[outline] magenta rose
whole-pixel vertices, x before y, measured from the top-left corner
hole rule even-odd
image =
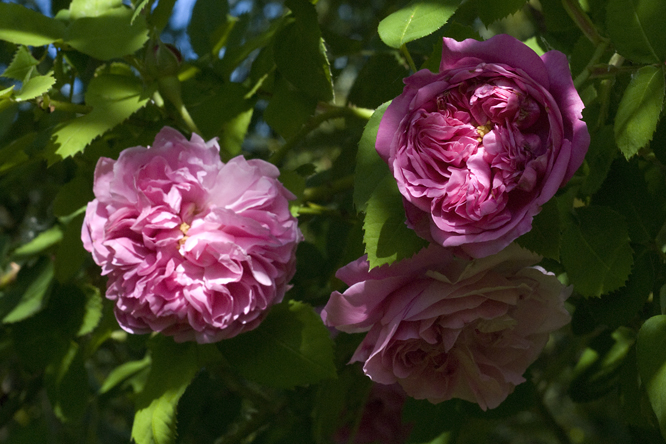
[[[540,57],[526,45],[508,35],[498,35],[486,41],[466,40],[461,43],[445,37],[439,74],[422,70],[405,79],[405,87],[402,94],[391,102],[381,121],[376,142],[377,153],[388,163],[402,195],[409,225],[422,237],[446,247],[459,247],[472,257],[483,257],[497,252],[531,229],[532,219],[563,184],[567,182],[582,163],[589,144],[587,125],[581,120],[583,105],[573,85],[566,56],[558,51],[550,51]]]
[[[524,380],[523,374],[528,366],[536,360],[549,338],[549,333],[569,323],[570,317],[563,304],[571,292],[571,287],[564,287],[555,276],[534,265],[541,258],[513,244],[498,254],[480,259],[470,260],[457,257],[449,250],[432,243],[412,258],[370,270],[364,257],[338,270],[337,276],[350,286],[344,293],[334,292],[321,315],[325,323],[347,333],[368,332],[350,362],[362,361],[364,371],[373,381],[384,384],[399,383],[410,396],[436,403],[455,398],[478,403],[482,409],[495,408]]]
[[[262,160],[246,160],[240,155],[225,164],[221,162],[217,141],[204,142],[197,134],[189,141],[174,129],[165,128],[157,136],[152,147],[133,147],[122,151],[117,161],[101,157],[95,169],[94,187],[95,199],[88,204],[82,231],[83,244],[108,278],[106,297],[115,301],[115,314],[121,327],[129,332],[142,334],[157,331],[181,341],[195,340],[201,343],[214,342],[254,328],[263,320],[269,307],[281,301],[295,270],[295,250],[301,236],[296,220],[290,213],[287,201],[295,197],[278,182],[279,169]]]

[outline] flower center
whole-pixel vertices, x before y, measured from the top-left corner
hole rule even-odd
[[[492,130],[493,126],[492,123],[486,123],[488,124],[478,126],[476,129],[479,136],[477,140],[480,144],[483,140],[483,137]]]
[[[183,246],[187,239],[188,238],[187,233],[190,227],[190,225],[185,222],[181,223],[181,224],[179,228],[182,233],[183,233],[183,237],[178,241],[179,247],[179,248]]]

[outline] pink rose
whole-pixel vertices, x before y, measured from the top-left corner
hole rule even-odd
[[[322,313],[324,323],[347,333],[368,332],[350,362],[363,361],[364,371],[373,381],[384,384],[399,383],[411,397],[438,403],[455,397],[478,403],[483,410],[497,407],[524,379],[523,374],[529,365],[535,361],[548,340],[549,333],[569,323],[570,317],[563,304],[572,289],[564,287],[555,276],[538,267],[531,266],[539,261],[539,257],[513,244],[497,255],[475,260],[461,259],[438,245],[432,244],[412,258],[370,270],[364,257],[338,270],[337,276],[350,286],[344,293],[334,292]]]
[[[295,197],[278,182],[279,169],[262,160],[245,160],[241,155],[224,164],[219,158],[219,147],[215,139],[206,143],[197,134],[189,141],[173,128],[163,128],[152,147],[133,147],[122,151],[117,161],[101,157],[95,170],[94,191],[96,198],[88,204],[82,231],[83,244],[108,278],[106,297],[116,302],[115,313],[121,327],[129,332],[142,334],[157,331],[181,341],[214,342],[255,328],[265,316],[269,307],[282,300],[295,269],[295,250],[301,236],[296,220],[290,213],[287,201]]]
[[[582,163],[589,144],[587,125],[581,120],[583,105],[573,85],[566,56],[558,51],[550,51],[540,57],[526,45],[508,35],[498,35],[486,41],[467,40],[460,42],[444,37],[442,60],[439,73],[422,70],[405,79],[405,89],[388,107],[379,126],[376,148],[379,154],[388,164],[402,195],[409,225],[422,237],[446,247],[460,247],[468,254],[476,258],[494,254],[531,229],[532,219],[563,184],[567,182]]]

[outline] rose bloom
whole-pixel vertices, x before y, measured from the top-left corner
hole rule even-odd
[[[524,380],[523,373],[536,359],[549,339],[549,333],[569,323],[570,317],[563,304],[571,292],[571,287],[564,287],[555,276],[534,265],[540,257],[513,244],[498,254],[481,259],[473,260],[456,257],[450,250],[432,243],[412,258],[370,270],[364,257],[338,270],[337,276],[350,286],[344,293],[334,292],[321,315],[325,323],[347,333],[368,332],[350,362],[362,361],[364,371],[373,381],[384,384],[399,383],[410,396],[436,403],[455,398],[478,403],[482,409],[495,408]]]
[[[269,307],[281,301],[295,272],[295,248],[301,237],[296,220],[290,213],[287,201],[295,197],[278,182],[279,170],[263,160],[246,160],[240,155],[225,164],[221,162],[216,140],[205,142],[195,134],[189,141],[173,128],[165,128],[157,135],[153,147],[133,147],[122,151],[117,161],[101,157],[95,169],[94,182],[95,199],[88,204],[82,230],[83,244],[108,278],[106,297],[115,301],[115,314],[120,326],[128,332],[141,334],[157,331],[181,341],[214,342],[254,328],[263,320]]]
[[[446,247],[459,247],[472,257],[483,257],[497,252],[531,229],[532,219],[563,184],[567,182],[582,163],[589,144],[587,125],[581,120],[583,104],[573,85],[566,56],[559,51],[550,51],[540,57],[530,48],[509,35],[498,35],[486,41],[467,40],[460,42],[444,37],[442,59],[439,73],[422,70],[404,80],[406,85],[402,94],[391,102],[381,121],[376,142],[377,153],[388,163],[402,195],[409,225],[422,237]]]

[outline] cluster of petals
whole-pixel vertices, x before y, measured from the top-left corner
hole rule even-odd
[[[347,333],[367,332],[350,362],[363,362],[364,371],[373,381],[383,384],[399,383],[408,395],[436,403],[455,398],[478,403],[482,409],[495,408],[525,379],[523,374],[542,352],[551,332],[569,323],[570,317],[563,304],[572,288],[563,286],[554,275],[533,264],[540,262],[540,257],[513,244],[497,254],[480,259],[461,258],[439,245],[432,244],[411,258],[370,270],[366,259],[362,258],[340,269],[336,275],[350,287],[344,293],[334,292],[321,314],[325,324]]]
[[[201,343],[214,342],[254,328],[263,320],[269,307],[281,301],[295,272],[295,249],[301,238],[296,219],[290,213],[288,200],[295,198],[277,179],[279,170],[263,160],[246,160],[240,155],[223,164],[216,140],[206,142],[194,134],[189,141],[176,130],[166,127],[157,136],[152,147],[133,147],[122,151],[118,159],[100,158],[95,170],[94,181],[95,199],[88,204],[82,231],[83,244],[108,278],[106,297],[115,301],[115,315],[121,327],[131,333],[147,333],[157,331],[181,341],[195,340]]]
[[[531,49],[509,35],[498,35],[486,41],[467,40],[460,42],[444,37],[442,59],[439,73],[422,70],[405,79],[405,87],[402,94],[393,100],[385,112],[379,127],[376,145],[377,152],[388,164],[402,194],[408,223],[421,237],[446,247],[458,247],[473,257],[481,257],[496,253],[530,229],[533,218],[562,185],[568,181],[582,163],[589,144],[589,135],[582,117],[583,104],[573,84],[566,56],[558,51],[550,51],[540,57]]]

